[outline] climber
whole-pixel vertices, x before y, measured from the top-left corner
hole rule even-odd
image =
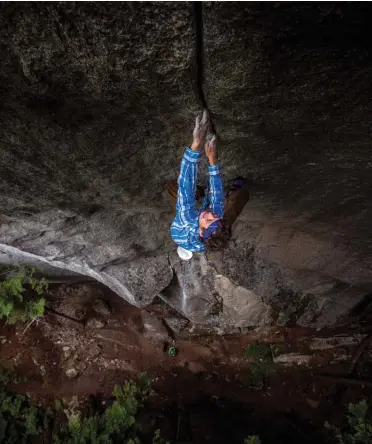
[[[218,250],[227,246],[231,232],[229,221],[235,220],[244,205],[235,205],[237,211],[229,211],[230,214],[234,213],[233,218],[224,218],[224,189],[217,154],[217,142],[215,134],[209,134],[208,140],[205,144],[205,152],[209,162],[209,178],[206,192],[201,208],[197,209],[197,199],[203,195],[197,184],[199,162],[202,156],[202,149],[207,134],[211,127],[208,111],[204,110],[203,115],[197,117],[193,135],[193,143],[187,147],[182,159],[180,175],[177,181],[173,180],[168,183],[168,191],[171,201],[175,204],[176,216],[171,226],[171,236],[178,246],[177,252],[181,259],[190,260],[195,252],[202,252],[206,250]],[[249,199],[245,198],[244,204]]]

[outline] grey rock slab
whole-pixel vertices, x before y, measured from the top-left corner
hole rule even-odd
[[[150,2],[145,4],[62,4],[39,5],[25,4],[16,9],[10,4],[1,6],[0,36],[2,43],[0,54],[3,63],[0,71],[2,104],[0,115],[2,137],[0,143],[0,204],[4,210],[1,214],[0,242],[17,250],[24,261],[36,261],[72,272],[87,275],[102,282],[134,305],[151,302],[159,290],[150,291],[155,277],[143,276],[150,281],[143,288],[135,282],[132,270],[119,272],[119,264],[165,253],[171,243],[168,230],[171,219],[171,207],[164,194],[166,181],[176,177],[179,157],[190,140],[194,115],[197,108],[192,82],[192,70],[194,63],[194,42],[191,6],[187,3],[162,3]],[[159,285],[168,277],[160,260],[154,274],[159,276]],[[128,275],[130,289],[120,282],[122,275]],[[131,293],[135,287],[144,298]]]
[[[231,328],[258,326],[271,323],[271,308],[265,303],[259,295],[240,286],[235,285],[227,278],[217,273],[213,263],[208,261],[204,254],[194,255],[192,260],[188,262],[173,263],[174,276],[170,285],[161,293],[161,297],[182,313],[195,324],[205,324],[227,330]]]
[[[125,348],[129,351],[139,352],[139,338],[138,334],[133,335],[131,331],[124,327],[124,329],[119,330],[105,329],[101,329],[97,331],[92,331],[92,335],[95,339],[99,341],[103,341],[118,345]]]
[[[79,373],[75,368],[71,367],[71,368],[66,369],[65,373],[68,378],[72,379],[76,378],[79,374]]]
[[[274,357],[273,362],[276,364],[281,364],[285,366],[300,365],[307,365],[310,363],[312,356],[298,353],[289,353],[285,354]]]
[[[163,320],[172,331],[178,334],[182,332],[188,325],[191,322],[187,319],[175,316],[168,316],[163,319]]]
[[[99,329],[104,327],[105,326],[105,322],[102,320],[98,318],[93,317],[89,319],[88,319],[85,324],[87,328],[95,329]]]
[[[221,314],[221,318],[223,317],[225,323],[229,322],[232,327],[256,327],[262,325],[269,325],[272,321],[272,310],[269,305],[265,304],[260,296],[251,291],[247,290],[246,288],[234,285],[229,279],[217,274],[215,282],[215,287],[222,299],[223,307],[223,314]]]
[[[141,314],[142,314],[143,326],[143,336],[148,339],[155,342],[161,341],[162,342],[170,341],[171,339],[166,328],[163,323],[161,318],[158,318],[155,314],[147,312],[148,311],[143,310]]]
[[[323,270],[310,264],[308,252],[314,257],[314,251],[308,248],[306,253],[304,249],[304,242],[297,243],[297,250],[293,249],[289,256],[282,254],[280,258],[274,256],[268,251],[270,246],[281,242],[280,235],[271,239],[267,236],[263,236],[255,230],[250,229],[250,235],[245,238],[236,239],[234,244],[224,251],[222,255],[213,255],[212,261],[219,274],[226,277],[237,286],[243,287],[259,296],[265,304],[271,308],[271,314],[272,322],[281,326],[297,324],[304,327],[313,327],[320,328],[333,325],[346,320],[351,311],[359,304],[372,289],[370,284],[354,285],[339,279],[343,273],[337,273],[338,277],[334,277]],[[336,260],[337,252],[322,248],[316,238],[310,237],[313,246],[318,248],[317,254],[321,257],[331,258],[333,253]],[[283,243],[282,248],[284,252],[287,246]],[[297,263],[292,259],[292,255],[297,259]],[[262,230],[268,231],[263,224]]]
[[[150,257],[143,257],[121,265],[111,265],[104,268],[103,273],[113,277],[123,285],[127,289],[128,295],[134,299],[133,304],[141,307],[150,304],[155,296],[164,288],[168,285],[172,278],[172,271],[169,265],[168,260],[166,255]]]
[[[323,338],[321,337],[314,337],[311,341],[309,348],[317,351],[333,349],[339,347],[355,347],[361,343],[361,341],[368,335],[358,334],[353,335],[343,335]]]
[[[215,269],[209,265],[204,254],[195,254],[190,262],[178,262],[173,264],[173,278],[170,284],[161,293],[162,298],[196,324],[204,324],[208,319],[217,315],[220,310],[220,300],[217,292],[214,288]]]

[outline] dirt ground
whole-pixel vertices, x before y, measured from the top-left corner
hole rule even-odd
[[[26,331],[24,326],[0,325],[0,362],[2,367],[14,369],[29,381],[10,388],[30,395],[42,405],[54,405],[56,398],[66,403],[75,395],[83,406],[94,395],[105,401],[109,399],[114,386],[145,371],[151,376],[154,393],[141,417],[142,426],[161,428],[164,438],[181,443],[243,443],[248,434],[257,433],[265,443],[313,442],[315,438],[322,442],[326,439],[324,421],[342,425],[347,403],[365,399],[371,401],[372,390],[370,381],[371,359],[368,349],[368,325],[322,331],[297,328],[286,329],[278,328],[255,329],[245,334],[218,336],[197,329],[159,300],[145,310],[140,310],[127,304],[107,289],[95,282],[67,285],[50,285],[46,314],[43,319],[32,324]],[[275,363],[275,371],[259,390],[246,382],[252,363],[243,353],[255,341],[262,341],[270,344]],[[360,344],[367,344],[352,372],[350,366],[361,350]],[[344,376],[353,377],[356,383],[334,380],[330,375],[334,377]],[[169,346],[174,346],[178,352],[174,358],[168,355]]]

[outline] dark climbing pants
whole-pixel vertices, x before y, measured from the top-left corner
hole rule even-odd
[[[242,186],[244,187],[234,190],[228,190],[228,196],[225,200],[224,220],[227,225],[231,228],[243,209],[245,205],[249,199],[249,193],[246,185]],[[178,185],[177,180],[170,180],[167,185],[168,194],[174,211],[175,213],[177,199]],[[198,185],[196,199],[198,202],[204,195],[204,189]]]

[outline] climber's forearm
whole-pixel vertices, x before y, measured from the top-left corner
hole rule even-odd
[[[223,183],[221,175],[220,167],[217,162],[215,165],[210,165],[208,169],[209,171],[209,179],[210,201],[210,208],[211,212],[222,218],[224,214],[224,190]]]
[[[209,163],[210,166],[214,166],[218,165],[217,144],[217,138],[215,134],[214,134],[210,140],[206,143],[205,150]]]
[[[209,160],[209,165],[212,166],[217,166],[219,163],[217,157],[218,156],[211,156],[207,159]]]
[[[209,187],[210,199],[209,197],[210,205],[209,207],[211,212],[217,215],[221,218],[223,217],[224,209],[224,192],[223,185],[220,168],[218,161],[217,148],[217,139],[216,135],[212,135],[214,136],[206,143],[205,150],[207,157],[209,161]]]
[[[202,149],[203,145],[200,141],[201,140],[198,140],[194,139],[193,142],[190,147],[193,151],[198,151]]]
[[[176,211],[186,216],[182,217],[187,221],[190,211],[194,210],[196,206],[195,196],[196,192],[196,186],[198,174],[198,169],[202,153],[196,150],[192,150],[191,147],[187,147],[182,159],[180,174],[178,180],[178,190]]]

